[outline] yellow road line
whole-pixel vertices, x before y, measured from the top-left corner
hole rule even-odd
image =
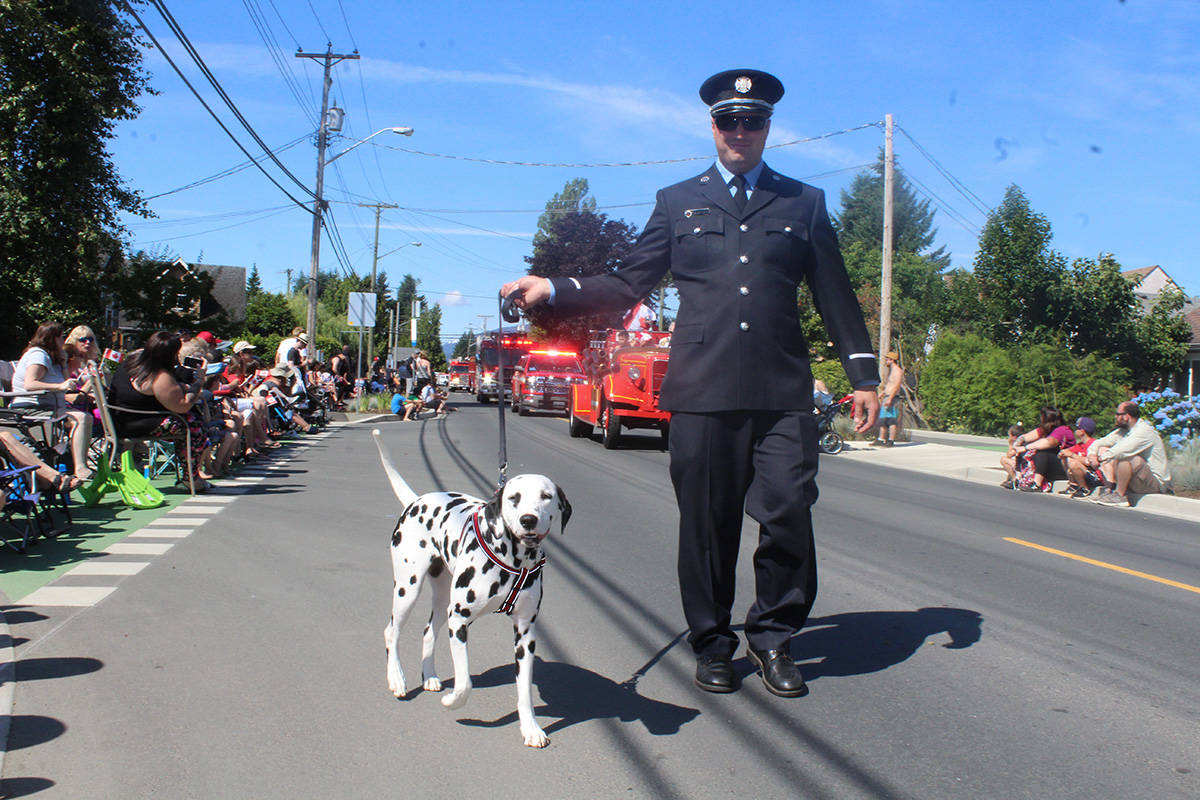
[[[1194,586],[1097,560],[1063,551],[1015,538],[1003,537],[1005,541],[1107,569],[1200,594],[1200,587]]]

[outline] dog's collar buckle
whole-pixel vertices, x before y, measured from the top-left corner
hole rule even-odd
[[[544,557],[531,567],[519,568],[514,567],[501,560],[488,545],[479,524],[479,515],[477,511],[470,518],[464,528],[462,539],[465,541],[469,532],[473,531],[476,539],[483,552],[491,562],[505,572],[517,576],[505,599],[495,612],[511,615],[518,595],[526,586],[541,570],[545,563]]]

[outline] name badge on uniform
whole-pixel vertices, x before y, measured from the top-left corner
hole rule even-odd
[[[710,214],[710,208],[698,208],[696,209],[689,209],[685,210],[684,215],[686,218],[690,218],[694,216],[704,216]]]

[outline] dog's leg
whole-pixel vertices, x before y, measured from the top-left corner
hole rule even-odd
[[[432,609],[430,619],[425,628],[422,644],[422,671],[423,689],[432,692],[440,692],[443,688],[435,667],[435,646],[441,627],[445,624],[447,607],[450,595],[450,575],[448,570],[443,570],[436,577],[431,575],[428,579],[432,586]]]
[[[537,723],[534,715],[532,693],[532,674],[536,644],[535,624],[542,591],[541,578],[519,594],[514,610],[514,649],[516,668],[517,704],[521,734],[526,746],[538,748],[546,747],[550,742],[549,738]]]
[[[447,614],[447,628],[454,673],[455,682],[453,691],[441,699],[443,706],[449,709],[457,709],[466,703],[472,687],[469,669],[467,645],[468,631],[471,618],[465,617],[453,608],[449,608]]]
[[[396,698],[403,698],[407,692],[405,677],[399,660],[398,649],[399,634],[416,601],[423,576],[414,572],[412,566],[393,548],[393,563],[394,585],[392,597],[392,614],[384,632],[387,655],[387,677],[389,689]]]

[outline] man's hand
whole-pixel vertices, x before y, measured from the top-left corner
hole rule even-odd
[[[873,388],[853,391],[853,402],[852,417],[855,424],[854,429],[858,434],[874,429],[877,421],[879,409],[879,400],[878,396]]]
[[[500,293],[502,297],[507,297],[515,291],[521,292],[514,300],[514,305],[522,309],[534,307],[546,301],[550,296],[550,281],[545,278],[526,275],[515,281],[505,284],[501,289]]]

